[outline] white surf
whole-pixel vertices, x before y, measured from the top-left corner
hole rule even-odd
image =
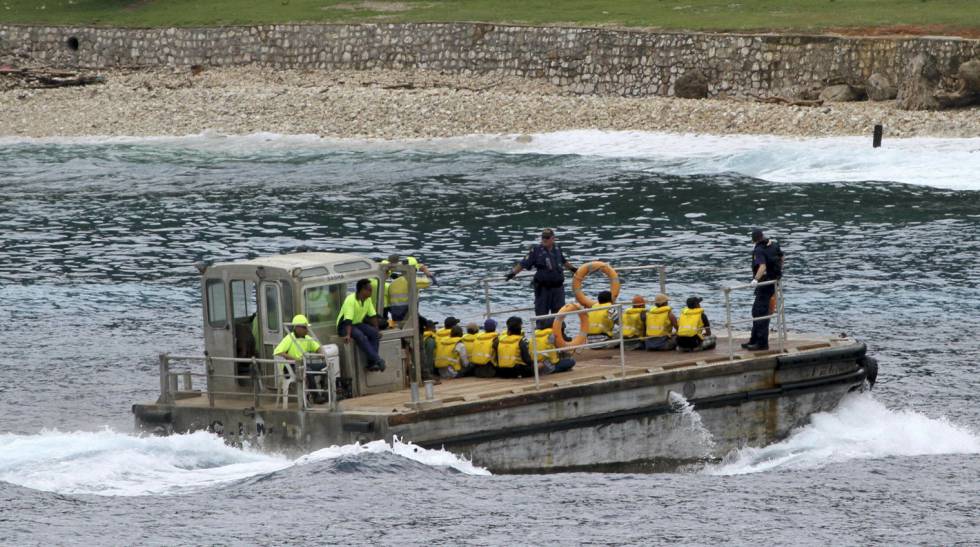
[[[846,397],[833,412],[812,414],[809,424],[795,431],[784,441],[760,448],[745,448],[729,454],[721,464],[707,466],[703,472],[714,475],[736,475],[772,471],[819,468],[831,464],[853,460],[952,454],[980,454],[980,436],[967,428],[952,423],[944,418],[931,418],[913,410],[891,410],[868,394],[853,394]]]
[[[386,452],[434,467],[448,467],[470,475],[489,475],[486,470],[475,466],[465,459],[443,450],[429,450],[396,439],[391,445],[381,441],[326,448],[296,459],[228,446],[217,436],[204,432],[158,437],[129,435],[107,430],[98,432],[70,432],[47,431],[36,435],[0,434],[0,481],[38,490],[67,494],[83,494],[117,496],[180,494],[267,474],[294,466],[343,457]]]

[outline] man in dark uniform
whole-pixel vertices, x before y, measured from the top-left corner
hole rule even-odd
[[[750,284],[754,285],[761,282],[781,279],[783,260],[783,254],[776,240],[765,238],[763,231],[757,228],[752,231],[752,240],[755,245],[752,254],[752,264],[753,278]],[[768,349],[768,340],[770,319],[754,321],[749,342],[741,345],[749,350],[761,350]],[[755,298],[752,309],[752,318],[770,315],[770,302],[775,292],[775,284],[755,288]]]
[[[535,296],[535,315],[542,315],[558,312],[565,303],[564,278],[563,268],[575,272],[576,268],[566,259],[560,247],[556,244],[554,230],[547,228],[542,231],[540,244],[532,246],[527,256],[507,274],[506,279],[510,280],[523,270],[536,269],[532,284]],[[538,322],[538,328],[545,328],[552,324],[552,320],[543,320]]]

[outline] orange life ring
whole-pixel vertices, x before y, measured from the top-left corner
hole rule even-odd
[[[564,316],[555,317],[552,326],[552,330],[556,348],[563,348],[570,345],[575,346],[582,345],[587,343],[587,338],[586,334],[589,328],[588,312],[582,310],[578,315],[580,322],[580,333],[575,337],[571,341],[567,342],[562,335],[562,329]],[[570,303],[563,306],[558,313],[570,312],[583,309],[575,303]]]
[[[586,295],[582,289],[582,284],[586,276],[596,271],[600,271],[606,275],[610,283],[610,291],[612,294],[612,302],[615,303],[619,295],[621,285],[616,271],[609,265],[600,261],[592,261],[584,264],[578,268],[574,275],[572,285],[574,294],[577,301],[586,308],[590,308],[597,303]]]

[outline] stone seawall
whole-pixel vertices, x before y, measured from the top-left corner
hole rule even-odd
[[[227,66],[254,64],[282,69],[425,69],[457,74],[503,75],[546,80],[572,93],[631,96],[673,96],[676,79],[695,68],[707,76],[709,95],[771,95],[838,82],[863,84],[872,73],[882,73],[894,81],[902,77],[911,58],[921,51],[935,55],[942,70],[952,74],[962,61],[980,56],[980,40],[945,38],[865,38],[752,34],[703,34],[576,28],[507,26],[473,23],[435,23],[429,24],[273,25],[209,28],[129,29],[81,27],[47,27],[0,25],[0,62],[80,68]]]

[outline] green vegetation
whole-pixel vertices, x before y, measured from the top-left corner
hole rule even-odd
[[[760,30],[815,31],[831,29],[882,29],[914,33],[955,33],[980,36],[980,0],[545,0],[147,0],[0,0],[0,23],[86,24],[144,27],[179,26],[202,26],[291,22],[397,22],[474,21],[595,26],[614,26],[702,30]]]

